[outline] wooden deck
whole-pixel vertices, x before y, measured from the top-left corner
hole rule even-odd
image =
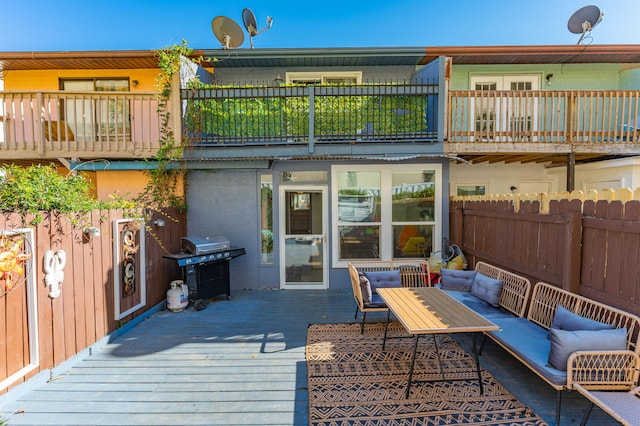
[[[11,425],[308,425],[305,350],[307,326],[312,323],[353,322],[355,309],[352,294],[335,290],[324,291],[262,290],[235,292],[230,302],[219,298],[199,312],[190,307],[186,312],[159,311],[130,329],[126,328],[101,345],[94,345],[90,352],[74,363],[54,370],[49,381],[36,378],[0,397],[0,415],[10,420]],[[497,346],[488,342],[482,356],[482,367],[487,369],[518,398],[551,424],[555,416],[555,392]],[[588,403],[579,395],[574,392],[563,395],[562,425],[578,424]],[[595,408],[588,425],[614,425],[618,423]],[[384,321],[386,312],[368,315],[368,321]],[[460,343],[468,349],[470,340],[460,335]]]

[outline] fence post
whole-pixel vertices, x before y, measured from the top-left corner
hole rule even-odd
[[[315,98],[315,86],[310,84],[308,88],[309,106],[309,142],[308,146],[310,155],[314,153],[315,131],[314,127],[315,123],[315,104],[314,106]]]
[[[582,213],[574,212],[567,212],[567,222],[566,229],[567,237],[565,240],[563,250],[565,254],[565,261],[562,270],[562,288],[577,294],[579,294],[580,288],[582,233]]]

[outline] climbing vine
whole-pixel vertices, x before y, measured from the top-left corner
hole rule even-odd
[[[183,40],[180,45],[175,45],[156,51],[160,71],[155,83],[159,101],[158,111],[160,119],[160,147],[153,158],[157,165],[148,171],[149,181],[143,192],[137,197],[136,202],[145,207],[157,210],[168,206],[186,209],[186,202],[178,186],[186,183],[184,178],[186,170],[184,166],[183,155],[184,149],[187,144],[186,139],[182,139],[182,143],[176,143],[175,132],[171,125],[171,109],[169,105],[173,91],[173,84],[174,76],[181,71],[184,61],[190,61],[196,64],[202,61],[202,58],[194,58],[192,49],[188,47],[187,42]]]

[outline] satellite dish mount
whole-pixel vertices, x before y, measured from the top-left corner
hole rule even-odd
[[[244,42],[244,35],[239,25],[231,19],[224,16],[217,16],[212,21],[212,31],[221,44],[223,49],[229,49],[238,47]]]
[[[570,18],[568,22],[568,27],[569,31],[575,34],[581,34],[577,44],[581,44],[585,37],[589,36],[591,31],[597,24],[601,22],[604,15],[597,6],[592,5],[586,6],[576,11]]]
[[[253,41],[253,37],[263,32],[268,29],[270,29],[273,23],[273,20],[271,16],[267,16],[266,23],[267,21],[267,26],[259,31],[257,29],[257,23],[256,18],[253,12],[249,9],[245,8],[242,13],[242,17],[245,28],[249,34],[250,38],[250,46],[252,50],[254,48]]]

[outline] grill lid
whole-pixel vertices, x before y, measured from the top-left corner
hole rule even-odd
[[[230,243],[229,239],[223,236],[204,237],[196,236],[186,236],[182,238],[182,247],[183,251],[196,255],[211,253],[213,252],[226,250],[230,248]]]

